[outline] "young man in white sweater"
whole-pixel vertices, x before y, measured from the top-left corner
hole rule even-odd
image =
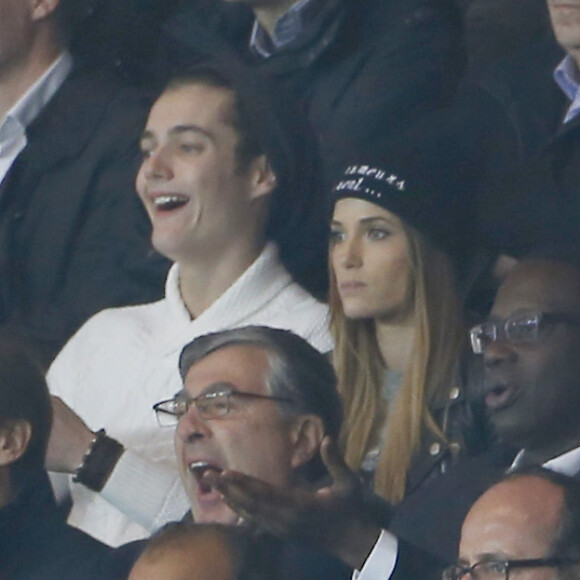
[[[153,227],[152,242],[158,251],[175,262],[168,275],[165,299],[152,304],[104,311],[94,317],[69,341],[50,369],[47,380],[54,396],[55,420],[47,460],[48,469],[68,474],[65,487],[73,502],[69,522],[112,546],[145,536],[164,523],[182,516],[189,504],[179,481],[171,431],[160,432],[151,408],[158,400],[171,397],[182,388],[176,361],[183,346],[198,335],[253,323],[292,330],[324,353],[333,347],[327,327],[327,309],[294,280],[312,280],[305,273],[310,267],[324,273],[324,264],[316,262],[325,250],[315,224],[325,225],[322,216],[312,215],[320,193],[315,151],[311,151],[298,121],[285,116],[289,108],[277,106],[271,89],[247,71],[223,67],[202,67],[173,80],[153,106],[141,142],[143,161],[137,179],[137,191],[149,214]]]

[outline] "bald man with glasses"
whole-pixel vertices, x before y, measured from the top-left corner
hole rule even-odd
[[[442,580],[507,580],[511,577],[521,580],[577,580],[580,576],[580,481],[539,467],[511,474],[492,487],[477,500],[469,512],[463,524],[457,564],[448,567],[443,573]]]

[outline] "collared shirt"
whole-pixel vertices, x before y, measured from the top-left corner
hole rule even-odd
[[[551,459],[543,464],[543,468],[569,476],[573,476],[580,472],[580,446],[561,455]],[[525,451],[526,450],[520,450],[514,459],[508,471],[512,471],[518,468],[522,463]]]
[[[568,54],[554,71],[554,79],[567,97],[571,102],[564,119],[565,124],[580,114],[580,73],[577,65],[574,59]]]
[[[374,547],[361,570],[353,573],[353,580],[388,580],[394,571],[398,549],[398,543],[396,537],[386,530],[382,531]],[[543,468],[569,476],[573,476],[580,472],[580,446],[544,463]],[[514,459],[508,473],[518,468],[522,463],[525,450],[520,450]]]
[[[268,58],[290,43],[301,37],[304,32],[310,23],[312,23],[324,5],[324,0],[298,0],[289,10],[278,19],[272,37],[268,33],[258,21],[255,21],[250,40],[250,49],[256,54],[264,58]]]
[[[0,123],[0,184],[3,181],[15,160],[27,144],[26,129],[35,119],[61,86],[72,68],[72,58],[69,52],[63,52],[54,62],[14,105],[6,114],[4,118]]]

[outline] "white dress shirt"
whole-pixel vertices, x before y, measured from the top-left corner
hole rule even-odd
[[[63,52],[51,65],[19,99],[6,114],[0,123],[0,185],[18,156],[27,145],[26,129],[35,119],[61,86],[72,68],[72,58],[69,52]]]
[[[381,534],[361,570],[353,573],[353,580],[388,580],[394,570],[397,558],[398,546],[396,537],[386,530],[382,530]],[[548,461],[543,464],[543,468],[569,476],[573,476],[580,472],[580,446]],[[525,450],[521,450],[516,456],[508,472],[516,469],[521,465]]]
[[[545,462],[542,466],[546,469],[569,476],[575,476],[580,470],[580,447],[578,447]],[[518,453],[508,471],[512,471],[516,469],[521,465],[525,450],[518,451]]]

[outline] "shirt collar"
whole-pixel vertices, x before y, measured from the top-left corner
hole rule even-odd
[[[576,62],[570,55],[567,55],[560,63],[555,70],[553,75],[555,81],[564,93],[571,103],[564,119],[564,123],[569,121],[580,113],[580,74]]]
[[[260,23],[256,20],[254,24],[250,40],[250,49],[256,54],[264,58],[268,58],[281,49],[301,37],[310,24],[314,21],[324,5],[324,0],[298,0],[289,10],[278,19],[272,36],[270,36]]]
[[[552,471],[560,473],[569,476],[573,476],[580,472],[580,446],[554,458],[544,463],[543,467]],[[525,451],[522,449],[517,454],[509,470],[512,471],[516,469],[521,465]]]
[[[168,354],[179,351],[195,336],[212,332],[226,325],[230,327],[245,325],[256,320],[255,316],[286,287],[294,282],[278,258],[278,248],[274,242],[268,242],[258,257],[224,293],[196,318],[192,319],[183,301],[179,288],[179,265],[176,263],[170,268],[166,283],[166,303],[171,314],[172,324],[176,330],[168,336],[160,336],[159,348],[161,353]]]
[[[27,126],[32,123],[63,83],[72,68],[72,56],[67,52],[63,52],[12,107],[0,124],[0,141],[6,137],[5,132],[12,133],[18,130],[24,131]]]

